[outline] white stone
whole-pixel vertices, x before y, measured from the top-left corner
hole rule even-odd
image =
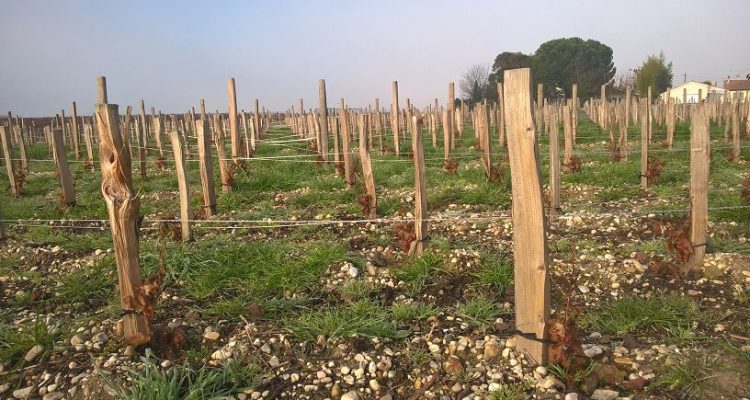
[[[586,294],[590,292],[590,288],[584,285],[580,285],[579,287],[579,291],[584,294]]]
[[[577,393],[569,393],[565,396],[564,400],[578,400],[578,398],[579,398]]]
[[[360,397],[357,391],[350,391],[342,395],[340,400],[360,400]]]
[[[619,396],[619,392],[611,390],[601,389],[596,389],[591,396],[591,400],[611,400],[615,399]]]

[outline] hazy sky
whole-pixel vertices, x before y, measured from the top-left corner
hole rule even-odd
[[[139,99],[166,112],[183,112],[205,98],[208,110],[227,109],[226,79],[236,77],[239,108],[250,109],[255,98],[272,110],[285,110],[303,96],[306,108],[317,107],[317,80],[326,78],[329,106],[334,106],[342,96],[350,106],[366,106],[379,96],[384,107],[390,104],[391,81],[398,80],[402,104],[408,96],[419,107],[436,98],[445,103],[448,81],[458,81],[461,72],[474,63],[491,63],[500,51],[533,52],[545,40],[576,36],[598,40],[612,47],[618,71],[636,67],[649,55],[663,51],[674,64],[675,84],[681,83],[686,72],[688,80],[723,80],[727,75],[750,74],[750,0],[697,1],[676,0],[584,1],[404,1],[386,0],[358,1],[163,1],[3,0],[0,16],[0,113],[9,110],[23,116],[49,115],[70,108],[70,101],[77,101],[79,112],[90,114],[96,97],[95,76],[106,75],[110,102],[122,106],[139,104]]]

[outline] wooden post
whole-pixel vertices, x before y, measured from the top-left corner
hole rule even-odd
[[[606,94],[606,85],[601,85],[600,94],[599,120],[599,124],[601,128],[606,129],[606,109],[607,105]]]
[[[455,95],[454,82],[449,82],[448,97],[447,110],[448,112],[449,124],[446,124],[448,133],[447,137],[448,139],[448,145],[450,149],[455,149],[455,108]],[[449,155],[444,158],[449,159]]]
[[[76,202],[73,182],[68,163],[67,156],[63,140],[63,133],[61,129],[53,129],[52,133],[54,157],[60,178],[61,189],[63,196],[62,198],[65,205],[69,207],[74,206]]]
[[[227,193],[232,191],[232,179],[225,152],[225,138],[221,121],[221,117],[217,114],[212,114],[213,122],[213,132],[215,140],[215,146],[217,150],[218,163],[220,168],[220,174],[222,186],[222,192]]]
[[[730,108],[731,120],[732,148],[732,154],[733,160],[739,162],[741,158],[741,154],[739,122],[739,100],[736,96],[735,99],[729,104]]]
[[[640,118],[641,120],[641,189],[646,190],[648,189],[648,179],[647,175],[648,163],[648,146],[649,142],[648,137],[648,112],[646,109],[647,105],[645,99],[641,100],[639,115],[641,114]]]
[[[379,98],[375,98],[375,132],[378,137],[380,154],[383,154],[385,150],[384,145],[384,140],[383,136],[384,136],[382,124],[382,111],[381,113]]]
[[[164,154],[163,149],[161,138],[164,131],[163,122],[161,112],[157,115],[155,114],[154,107],[151,107],[152,113],[153,132],[157,147],[158,152],[160,157],[163,158]]]
[[[443,136],[444,158],[444,162],[450,161],[451,139],[452,119],[450,110],[447,106],[443,113]]]
[[[497,85],[498,97],[498,143],[501,148],[505,147],[506,138],[505,135],[505,125],[504,102],[503,83],[499,81]]]
[[[412,138],[412,145],[413,159],[415,171],[415,211],[414,215],[415,219],[414,226],[415,239],[410,248],[410,252],[419,255],[423,255],[427,233],[427,199],[425,173],[425,165],[423,145],[422,118],[415,116],[413,119],[413,124],[416,128]]]
[[[528,354],[537,364],[545,364],[547,360],[547,344],[542,340],[547,338],[547,324],[550,314],[550,284],[548,274],[548,252],[547,248],[541,182],[534,123],[531,110],[531,74],[529,68],[507,70],[504,73],[505,112],[512,183],[512,208],[516,327],[523,334],[516,336],[517,350]],[[529,334],[538,340],[529,339]]]
[[[340,98],[340,104],[339,121],[340,121],[342,137],[342,145],[343,147],[342,152],[344,160],[344,179],[347,185],[347,189],[351,190],[354,186],[355,178],[353,175],[351,160],[351,147],[350,143],[351,135],[351,129],[349,117],[343,98]]]
[[[391,120],[394,150],[396,155],[400,155],[400,149],[399,142],[400,134],[399,136],[400,123],[399,119],[400,113],[398,102],[398,82],[393,80],[392,85],[392,95],[391,116]]]
[[[216,197],[214,183],[213,163],[212,158],[211,151],[210,134],[206,119],[200,119],[195,121],[199,155],[199,164],[205,214],[208,218],[216,214]]]
[[[26,139],[23,134],[23,128],[19,125],[15,125],[14,128],[15,133],[16,133],[20,159],[22,171],[26,173],[30,171],[29,170]]]
[[[631,88],[628,84],[625,89],[625,101],[624,108],[625,106],[624,125],[625,129],[628,129],[630,122],[631,100]]]
[[[175,172],[178,180],[178,184],[180,207],[180,214],[182,238],[182,242],[187,242],[193,240],[191,225],[192,214],[190,200],[190,192],[185,165],[185,156],[183,150],[183,139],[177,131],[171,131],[169,134],[173,150],[175,161]]]
[[[73,145],[74,153],[76,160],[80,159],[79,144],[79,132],[77,111],[77,107],[76,102],[72,102],[71,130],[72,129],[71,133]]]
[[[537,87],[536,110],[535,120],[537,131],[540,135],[543,131],[543,98],[544,100],[543,92],[543,84],[538,82]]]
[[[141,118],[141,135],[139,136],[140,140],[139,146],[144,150],[142,151],[148,151],[147,146],[148,148],[148,127],[147,116],[145,108],[145,104],[142,98],[140,102]],[[146,178],[146,172],[145,168],[141,168],[141,174],[142,178]]]
[[[247,117],[245,112],[243,108],[240,114],[242,128],[245,145],[245,154],[247,157],[251,157],[253,153],[252,149],[251,144],[247,122]],[[195,128],[195,121],[193,121],[193,125]]]
[[[2,141],[3,151],[3,155],[5,159],[6,169],[9,180],[11,191],[14,197],[18,197],[20,194],[20,186],[17,180],[15,172],[11,149],[10,127],[9,129],[4,126],[0,126],[0,138]],[[10,126],[12,127],[12,122]]]
[[[235,80],[234,78],[229,78],[227,82],[227,86],[229,101],[229,121],[230,129],[231,151],[233,164],[238,165],[238,159],[241,155],[241,151],[240,142],[238,122]]]
[[[652,95],[652,86],[648,86],[647,91],[647,103],[648,125],[648,131],[649,143],[653,142],[653,128]]]
[[[573,138],[571,116],[570,107],[566,105],[562,106],[563,122],[564,146],[564,164],[567,166],[571,164],[573,156]]]
[[[328,163],[328,141],[329,137],[328,126],[328,110],[327,105],[325,81],[324,79],[319,79],[319,100],[320,102],[319,111],[320,131],[318,139],[319,143],[319,151],[323,159],[323,163]]]
[[[691,169],[690,180],[690,238],[693,248],[693,252],[686,266],[691,269],[702,269],[706,246],[708,214],[708,190],[710,166],[710,145],[709,122],[704,101],[699,101],[695,108],[691,120],[690,149],[690,165]]]
[[[97,86],[99,95],[95,114],[99,135],[100,164],[102,173],[102,193],[108,209],[119,280],[119,290],[123,312],[123,331],[126,344],[136,346],[148,343],[151,336],[149,321],[145,313],[147,306],[143,301],[147,294],[143,292],[140,273],[137,223],[140,205],[138,195],[132,190],[131,177],[131,164],[129,155],[124,147],[120,131],[118,106],[107,104],[105,77],[97,77]]]
[[[477,104],[474,111],[478,110],[477,118],[479,131],[480,144],[482,152],[482,160],[486,175],[489,181],[495,181],[497,177],[495,175],[492,164],[491,153],[491,141],[489,137],[489,129],[487,105],[485,104]]]
[[[261,136],[262,130],[260,115],[259,99],[255,98],[254,101],[254,115],[253,124],[254,130],[253,135],[252,146],[254,150],[257,148],[257,141],[259,141]]]
[[[669,96],[666,108],[667,115],[666,118],[667,132],[667,136],[666,140],[668,144],[671,142],[674,135],[675,125],[675,103],[673,98]]]
[[[557,112],[553,112],[551,116],[550,126],[549,149],[549,179],[550,201],[550,215],[556,215],[561,212],[560,201],[560,167],[559,144],[559,116]],[[568,139],[566,136],[565,141],[565,146],[568,147]]]
[[[572,102],[571,107],[572,117],[573,139],[574,143],[576,142],[577,130],[577,125],[578,117],[577,117],[579,105],[578,104],[578,88],[577,84],[573,84],[572,87],[572,99],[571,97]]]
[[[90,165],[92,172],[95,168],[94,166],[93,153],[92,130],[92,126],[86,123],[83,127],[83,133],[87,154],[87,161]],[[139,145],[139,152],[140,150],[140,143]],[[137,129],[137,123],[136,126]]]
[[[368,203],[369,205],[367,216],[368,218],[373,219],[377,217],[377,200],[374,180],[370,157],[367,145],[367,134],[369,122],[368,119],[369,116],[365,114],[361,114],[359,117],[359,154],[362,168],[366,194],[369,199]]]

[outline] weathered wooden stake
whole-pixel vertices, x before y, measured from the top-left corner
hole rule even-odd
[[[79,131],[78,122],[77,109],[76,102],[72,102],[72,106],[71,127],[72,131],[71,131],[73,146],[74,153],[76,160],[80,159],[79,142]]]
[[[192,215],[190,201],[190,192],[185,163],[185,156],[183,150],[183,140],[180,134],[176,131],[170,131],[169,134],[173,150],[175,161],[175,172],[178,180],[178,184],[180,207],[180,213],[182,240],[184,242],[192,241],[193,239],[191,224]]]
[[[556,215],[561,212],[560,201],[560,166],[559,143],[559,116],[557,112],[553,112],[551,116],[550,126],[549,147],[549,179],[550,201],[550,215]],[[568,138],[566,136],[566,147],[568,146],[567,142]]]
[[[148,294],[143,292],[140,273],[137,223],[140,205],[138,195],[132,190],[131,177],[131,163],[120,133],[118,105],[107,105],[106,82],[104,77],[97,77],[97,86],[99,96],[95,114],[99,135],[100,164],[102,173],[102,193],[108,209],[119,280],[119,290],[123,312],[123,331],[126,344],[138,346],[149,342],[151,335],[149,322],[144,312]]]
[[[227,193],[232,191],[232,178],[225,152],[225,138],[220,116],[217,114],[212,114],[214,130],[213,130],[215,145],[217,152],[218,161],[220,169],[220,174],[222,186],[222,192]]]
[[[227,82],[227,86],[229,101],[229,120],[230,130],[231,152],[233,164],[238,164],[238,159],[241,155],[241,151],[240,142],[238,122],[237,109],[235,82],[235,78],[229,78]]]
[[[351,147],[350,143],[351,135],[351,129],[349,117],[343,98],[340,98],[340,104],[339,121],[340,121],[342,137],[342,152],[344,160],[344,179],[347,185],[347,189],[351,190],[354,187],[355,179],[352,168],[351,157]]]
[[[11,149],[11,145],[10,128],[6,128],[5,126],[0,126],[0,138],[2,141],[3,151],[3,155],[5,159],[6,169],[10,184],[11,191],[14,197],[18,197],[21,189],[16,177]]]
[[[501,148],[505,147],[506,138],[504,106],[504,102],[503,83],[499,82],[497,85],[498,97],[498,143]]]
[[[570,165],[572,161],[573,155],[573,134],[572,129],[571,114],[569,106],[566,105],[562,107],[563,121],[564,147],[564,165]]]
[[[693,248],[693,253],[687,263],[687,268],[701,270],[706,247],[708,214],[708,190],[710,166],[710,148],[709,121],[704,102],[700,100],[695,106],[691,120],[690,149],[690,165],[691,169],[690,180],[690,238]]]
[[[398,82],[393,80],[392,85],[392,94],[391,117],[391,124],[395,154],[400,156],[400,151],[399,140],[400,136],[399,132],[400,126],[400,120],[399,122],[400,112],[398,102]]]
[[[369,115],[361,114],[359,117],[359,153],[366,193],[369,199],[369,206],[367,214],[368,218],[373,219],[377,217],[377,200],[374,179],[369,152],[367,145],[367,135],[369,123],[368,119]]]
[[[319,79],[319,118],[320,128],[318,140],[319,144],[318,148],[324,163],[328,163],[328,141],[329,137],[328,126],[328,109],[327,105],[325,81],[324,79]]]
[[[649,143],[648,136],[648,114],[646,101],[644,98],[640,103],[640,111],[639,111],[641,122],[641,189],[646,190],[648,187],[648,179],[647,175],[648,163],[648,147]]]
[[[27,151],[27,147],[26,140],[23,134],[23,128],[19,125],[15,125],[14,128],[15,133],[16,133],[20,159],[23,172],[28,173],[29,171],[29,167]]]
[[[207,122],[205,119],[198,119],[195,121],[196,127],[196,133],[198,142],[199,160],[199,164],[205,215],[209,217],[216,214],[216,197],[214,183],[213,162],[211,152],[211,140]]]
[[[72,176],[71,175],[67,158],[66,150],[63,141],[63,133],[61,129],[53,129],[52,133],[54,157],[60,178],[60,183],[63,196],[62,198],[65,205],[69,207],[74,206],[76,202]]]
[[[416,128],[412,138],[412,145],[413,159],[415,171],[415,200],[414,227],[415,239],[410,248],[410,252],[419,255],[423,254],[428,231],[427,220],[427,199],[425,173],[425,165],[423,145],[423,138],[422,127],[423,121],[421,117],[413,117],[413,124]]]
[[[528,354],[537,364],[545,364],[547,360],[547,346],[544,340],[548,337],[546,328],[550,313],[550,284],[548,274],[548,254],[545,231],[545,222],[539,164],[537,157],[535,130],[531,109],[531,74],[529,68],[505,70],[504,77],[505,109],[509,156],[512,181],[512,207],[516,326],[521,333],[516,337],[518,350]]]

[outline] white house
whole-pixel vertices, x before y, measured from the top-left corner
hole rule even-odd
[[[699,100],[704,100],[710,95],[724,95],[725,90],[714,85],[710,85],[705,83],[693,81],[689,81],[660,94],[661,101],[665,101],[666,96],[671,96],[675,101],[675,103],[682,103],[684,97],[688,103],[694,103]]]

